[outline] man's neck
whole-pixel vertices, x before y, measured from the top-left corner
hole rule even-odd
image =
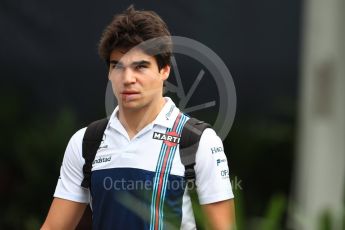
[[[126,130],[129,137],[131,139],[141,130],[153,121],[154,121],[157,116],[160,112],[164,106],[165,102],[165,100],[162,96],[159,101],[152,106],[150,106],[144,107],[140,109],[124,109],[124,108],[120,106],[119,109],[118,114],[118,118],[121,123]]]

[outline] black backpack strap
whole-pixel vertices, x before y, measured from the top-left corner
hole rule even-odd
[[[205,225],[205,219],[200,209],[199,201],[198,196],[196,190],[195,180],[196,178],[194,166],[195,166],[196,153],[198,149],[200,139],[203,132],[206,128],[212,128],[209,124],[194,118],[190,118],[185,124],[181,134],[180,145],[180,158],[182,163],[185,167],[185,176],[187,184],[187,188],[192,202],[192,207],[197,227],[197,229],[203,229]]]
[[[195,181],[195,176],[194,166],[195,164],[196,154],[201,136],[204,130],[212,126],[208,124],[195,118],[190,118],[185,124],[182,131],[181,135],[180,148],[180,156],[182,164],[185,166],[185,178],[189,181]]]
[[[94,160],[97,152],[102,141],[103,135],[108,123],[108,118],[103,118],[105,119],[98,120],[91,123],[87,128],[84,135],[82,146],[82,155],[85,160],[85,165],[84,163],[83,170],[84,178],[81,184],[81,186],[85,188],[90,188],[91,178],[92,163]]]

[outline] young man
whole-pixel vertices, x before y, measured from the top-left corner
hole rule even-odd
[[[177,139],[180,135],[184,125],[189,118],[181,112],[170,99],[163,97],[163,84],[170,74],[170,58],[172,50],[170,35],[166,25],[158,15],[151,11],[138,11],[131,7],[121,14],[115,16],[102,35],[99,47],[100,56],[109,64],[109,76],[118,105],[110,118],[104,133],[103,139],[93,163],[90,190],[80,186],[84,178],[83,171],[84,159],[82,153],[82,143],[86,128],[80,130],[72,136],[65,153],[58,182],[51,207],[42,229],[75,229],[88,203],[90,203],[93,211],[93,229],[195,229],[195,223],[190,196],[186,188],[184,179],[185,167],[181,162]],[[195,166],[197,193],[202,210],[207,219],[211,229],[231,229],[235,223],[233,195],[229,179],[221,173],[229,171],[221,140],[212,129],[206,128],[201,136],[197,153]],[[139,47],[143,42],[160,37],[165,37],[159,46],[159,52],[154,54]],[[170,141],[160,137],[172,134]]]

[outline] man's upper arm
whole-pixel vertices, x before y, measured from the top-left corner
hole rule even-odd
[[[77,225],[90,199],[90,191],[80,186],[83,179],[83,174],[82,169],[84,162],[82,155],[82,140],[85,132],[85,128],[75,133],[70,140],[67,146],[64,156],[57,185],[55,190],[53,202],[52,203],[46,220],[42,228],[43,229],[74,229]]]
[[[208,204],[230,199],[234,197],[232,190],[230,181],[229,176],[229,170],[227,158],[225,154],[222,142],[213,129],[205,129],[200,139],[198,150],[196,154],[196,164],[195,166],[197,191],[200,203],[201,204]]]
[[[196,163],[195,167],[197,191],[200,203],[206,218],[212,229],[229,229],[235,222],[234,197],[231,186],[229,174],[230,174],[227,158],[224,152],[224,148],[222,142],[213,129],[205,129],[205,130],[201,137],[198,150],[196,156]]]
[[[60,176],[55,190],[54,197],[68,200],[81,203],[88,203],[90,199],[90,194],[89,190],[80,186],[84,177],[83,172],[83,166],[85,161],[82,155],[82,142],[84,134],[86,129],[84,128],[75,133],[70,140],[66,149],[60,171]]]
[[[81,218],[84,212],[87,205],[86,203],[81,203],[67,200],[59,198],[54,198],[46,219],[41,229],[42,230],[75,229]]]

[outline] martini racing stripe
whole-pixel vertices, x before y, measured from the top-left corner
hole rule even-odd
[[[176,153],[177,144],[173,145],[168,144],[164,141],[163,141],[159,157],[156,168],[156,173],[153,190],[152,196],[151,209],[150,229],[154,230],[158,229],[162,229],[164,225],[163,220],[163,213],[164,201],[168,179],[174,157],[175,151]],[[175,121],[172,129],[167,129],[166,131],[167,133],[174,132],[180,137],[182,129],[188,117],[180,113],[177,117]]]
[[[163,223],[164,214],[163,209],[165,198],[165,196],[167,188],[168,178],[171,170],[172,164],[175,154],[177,146],[178,145],[174,146],[173,146],[171,150],[171,154],[170,154],[167,167],[168,167],[165,173],[164,174],[163,185],[163,189],[160,202],[160,223]],[[187,117],[183,115],[182,114],[181,120],[178,125],[177,128],[176,132],[180,135],[181,135],[182,129],[184,125],[187,120]],[[159,229],[163,229],[163,224],[161,224]]]
[[[165,152],[161,152],[160,158],[164,158],[163,162],[159,162],[163,164],[158,165],[158,169],[156,172],[156,177],[160,179],[158,179],[158,184],[154,187],[157,189],[157,193],[155,190],[154,193],[157,196],[153,196],[153,201],[154,207],[153,205],[154,210],[153,221],[150,226],[150,228],[155,229],[160,229],[160,225],[162,225],[161,217],[162,217],[161,211],[162,211],[159,207],[161,195],[162,186],[162,182],[164,174],[166,167],[166,162],[168,155],[169,157],[171,147],[169,145],[167,149]],[[180,122],[181,114],[180,112],[174,123],[172,130],[170,129],[167,131],[175,131],[178,123]],[[167,144],[163,141],[162,145],[166,145]],[[158,185],[158,190],[157,188]]]
[[[163,143],[162,142],[161,149],[159,157],[156,168],[156,174],[154,178],[154,182],[153,189],[151,205],[151,215],[150,226],[150,230],[151,230],[154,222],[154,218],[156,214],[155,205],[155,199],[157,191],[157,182],[159,178],[159,176],[158,176],[160,172],[159,165],[163,164],[161,163],[163,158],[162,157],[163,154],[162,153],[166,152],[167,147],[168,146]],[[167,129],[166,131],[167,133],[169,129]]]

